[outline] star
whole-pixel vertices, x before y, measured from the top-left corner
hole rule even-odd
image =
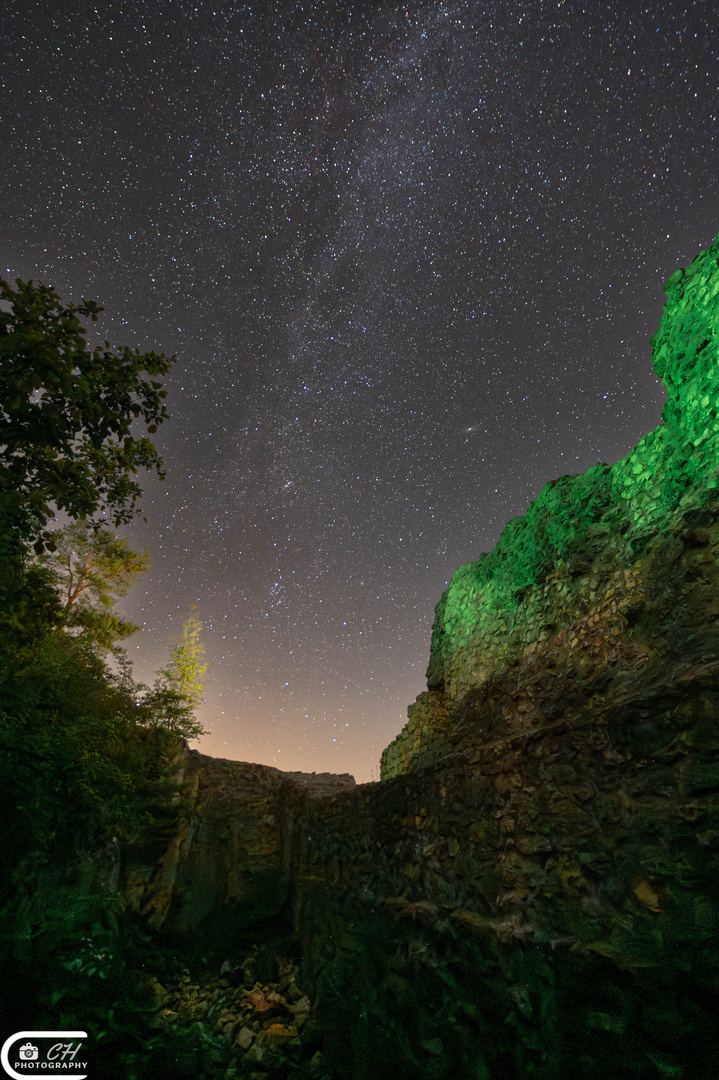
[[[179,355],[167,388],[171,419],[155,437],[168,471],[165,484],[147,483],[141,519],[125,531],[135,549],[151,548],[152,569],[123,602],[123,615],[146,628],[128,642],[137,677],[151,682],[191,606],[196,603],[212,668],[201,719],[212,732],[200,749],[292,770],[351,772],[361,781],[376,776],[380,753],[405,723],[407,706],[424,689],[434,608],[454,570],[494,546],[504,528],[552,478],[623,457],[659,421],[665,393],[651,367],[648,341],[662,313],[664,281],[710,243],[717,231],[716,114],[719,59],[709,13],[673,4],[606,6],[432,4],[337,6],[279,0],[265,9],[176,1],[166,16],[150,9],[143,22],[118,0],[78,13],[78,4],[59,0],[52,5],[14,6],[5,14],[0,72],[8,103],[3,126],[1,252],[7,276],[46,281],[65,299],[94,298],[106,308],[96,339]]]

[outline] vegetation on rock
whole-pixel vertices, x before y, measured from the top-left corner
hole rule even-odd
[[[201,651],[197,621],[176,659],[186,664],[156,692],[135,684],[119,641],[139,629],[111,611],[114,604],[149,566],[147,553],[137,554],[108,527],[130,519],[141,491],[135,475],[141,467],[163,474],[162,461],[149,437],[167,417],[161,380],[174,362],[158,354],[87,347],[79,316],[95,321],[100,310],[93,302],[65,306],[51,288],[18,281],[16,290],[0,281],[0,299],[8,306],[0,312],[0,816],[5,826],[0,837],[0,931],[4,961],[4,1018],[24,1028],[89,1026],[97,1037],[118,1010],[108,995],[98,995],[94,977],[105,978],[104,962],[113,955],[115,973],[128,970],[139,956],[137,930],[130,931],[126,950],[118,940],[120,911],[116,897],[77,884],[90,860],[148,829],[173,828],[187,811],[187,797],[176,772],[183,739],[202,731],[194,717],[201,667],[188,682],[189,661]],[[87,950],[103,956],[85,981]],[[53,529],[51,519],[60,510],[72,520],[64,529]],[[137,437],[137,423],[146,424],[148,435]],[[108,655],[120,661],[119,670],[108,665]],[[70,988],[67,972],[76,973]],[[77,1009],[65,1008],[74,997]]]

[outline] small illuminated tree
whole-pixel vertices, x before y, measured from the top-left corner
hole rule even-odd
[[[168,666],[158,672],[159,678],[142,702],[142,707],[148,710],[149,721],[189,739],[196,738],[208,732],[193,714],[202,700],[205,687],[205,677],[210,664],[203,662],[205,648],[200,639],[202,623],[193,609],[183,625],[183,630],[172,649]]]

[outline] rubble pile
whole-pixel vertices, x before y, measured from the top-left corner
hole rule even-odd
[[[193,1029],[196,1037],[222,1038],[231,1050],[232,1059],[226,1075],[262,1080],[266,1077],[284,1076],[290,1063],[296,1068],[301,1063],[310,1067],[306,1075],[320,1075],[321,1054],[316,1047],[316,1038],[306,1026],[312,1011],[310,999],[297,984],[295,970],[291,961],[282,961],[276,982],[254,981],[254,985],[234,985],[237,974],[243,975],[247,969],[228,970],[229,964],[222,966],[227,975],[207,976],[194,980],[187,968],[174,988],[165,990],[157,980],[153,980],[157,1003],[161,1004],[154,1019],[154,1026],[175,1029]]]

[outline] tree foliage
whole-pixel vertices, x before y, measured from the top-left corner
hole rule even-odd
[[[204,691],[204,679],[209,667],[208,663],[203,663],[205,648],[201,641],[202,622],[193,609],[183,625],[183,630],[172,649],[168,667],[160,672],[170,686],[174,688],[187,699],[189,703],[196,706],[201,701]]]
[[[204,695],[205,677],[209,667],[203,660],[205,649],[201,641],[202,622],[193,609],[183,625],[183,630],[172,649],[168,666],[158,672],[159,678],[145,700],[146,704],[162,726],[187,738],[196,738],[207,732],[194,714]]]
[[[105,609],[112,607],[147,570],[150,563],[148,550],[138,554],[129,547],[128,541],[101,529],[95,529],[84,519],[69,525],[55,534],[53,550],[41,560],[52,568],[62,588],[62,597],[65,609],[69,610],[74,606],[86,606],[91,603]]]
[[[11,492],[32,512],[28,527],[36,532],[51,518],[54,506],[74,518],[91,517],[99,512],[108,514],[116,525],[132,518],[141,489],[134,476],[142,467],[164,475],[161,458],[148,435],[135,435],[133,428],[139,421],[152,435],[167,417],[161,380],[176,360],[153,352],[141,354],[126,347],[114,351],[108,343],[90,350],[79,315],[95,323],[102,308],[92,301],[65,305],[51,287],[17,279],[15,289],[0,279],[0,298],[10,309],[0,311],[0,491]]]
[[[43,859],[69,832],[54,825],[73,822],[70,832],[77,849],[94,842],[102,829],[134,813],[135,795],[147,780],[146,769],[161,773],[153,749],[161,738],[176,738],[174,727],[144,688],[136,685],[117,641],[138,629],[111,609],[148,567],[148,553],[136,553],[107,527],[130,519],[140,492],[135,475],[143,467],[164,475],[162,461],[150,438],[167,416],[161,380],[175,360],[153,352],[88,347],[81,319],[95,321],[101,309],[93,301],[66,305],[50,287],[17,280],[15,289],[0,280],[0,677],[0,789],[8,812],[15,808],[15,834],[27,852],[44,850]],[[62,530],[48,531],[48,521],[58,509],[74,520]],[[19,856],[14,848],[2,860],[11,880]],[[104,650],[112,650],[121,661],[120,676],[107,665]],[[127,754],[131,746],[147,748],[137,755]],[[138,426],[146,425],[147,434],[138,436]]]
[[[138,553],[130,548],[128,542],[103,528],[94,527],[86,520],[72,523],[49,535],[51,548],[40,557],[39,563],[49,569],[60,596],[66,625],[87,643],[96,645],[102,649],[113,649],[115,641],[135,633],[140,627],[118,617],[111,609],[117,600],[125,596],[130,588],[148,569],[150,562],[149,551]]]
[[[0,833],[0,951],[12,975],[13,994],[22,997],[23,1023],[29,1008],[49,1009],[47,1028],[62,1027],[55,1017],[55,997],[42,994],[70,970],[67,957],[77,956],[90,935],[86,917],[80,912],[77,881],[82,865],[102,863],[102,853],[133,840],[142,827],[150,832],[176,828],[178,816],[190,812],[176,773],[184,749],[182,740],[203,733],[193,713],[201,697],[204,671],[198,621],[189,623],[153,690],[134,682],[130,661],[117,642],[138,628],[116,615],[113,606],[148,567],[148,553],[136,553],[109,528],[131,519],[140,491],[135,475],[143,467],[163,475],[163,464],[150,438],[167,416],[160,379],[174,362],[158,354],[87,347],[80,318],[95,320],[100,310],[93,302],[65,306],[52,289],[18,281],[16,290],[0,281],[0,817],[7,826]],[[90,983],[78,998],[83,1016],[91,1017],[97,989]],[[63,530],[47,528],[57,510],[72,520]],[[114,996],[101,1003],[100,1011],[114,1017],[119,1002]]]

